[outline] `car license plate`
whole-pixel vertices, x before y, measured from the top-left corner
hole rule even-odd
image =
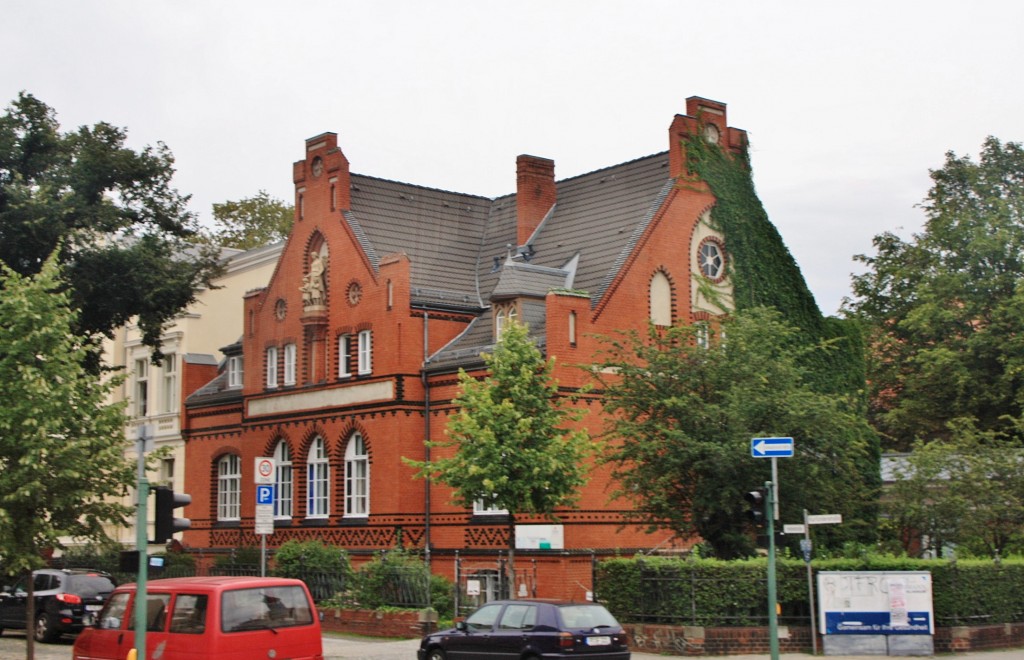
[[[85,610],[88,611],[93,612],[97,612],[102,609],[102,605],[88,604],[85,606]]]
[[[589,646],[607,646],[611,644],[611,638],[608,636],[595,636],[591,637],[586,637],[586,644]]]

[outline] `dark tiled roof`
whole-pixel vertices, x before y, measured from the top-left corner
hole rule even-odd
[[[403,253],[410,258],[414,301],[432,302],[439,301],[460,303],[468,307],[479,308],[482,304],[475,277],[481,238],[491,206],[491,199],[439,190],[352,174],[352,210],[346,217],[371,259],[388,254]]]
[[[499,280],[490,295],[491,300],[509,299],[523,296],[543,298],[551,289],[567,287],[568,271],[523,263],[507,262],[500,271]]]

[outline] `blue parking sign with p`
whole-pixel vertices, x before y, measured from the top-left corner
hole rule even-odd
[[[274,485],[256,485],[257,505],[268,505],[273,504],[274,496]]]

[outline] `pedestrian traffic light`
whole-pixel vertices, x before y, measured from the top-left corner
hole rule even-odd
[[[747,511],[747,516],[754,525],[760,527],[765,524],[765,508],[766,504],[765,499],[766,491],[763,489],[758,489],[745,494],[745,499],[749,504],[749,508]]]
[[[170,540],[174,533],[190,528],[192,522],[187,518],[179,518],[174,516],[174,509],[185,506],[191,503],[191,496],[183,493],[175,493],[170,487],[155,487],[156,500],[154,528],[155,532],[154,543],[164,543]]]

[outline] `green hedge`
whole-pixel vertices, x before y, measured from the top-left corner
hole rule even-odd
[[[767,625],[767,560],[763,558],[728,562],[706,559],[645,558],[605,560],[597,566],[597,597],[623,622],[713,626]],[[1007,559],[998,564],[988,560],[924,560],[905,558],[872,557],[864,559],[833,559],[812,562],[814,575],[819,571],[929,571],[932,576],[934,612],[937,625],[943,626],[1018,622],[1024,619],[1024,559]],[[776,565],[777,594],[781,607],[780,622],[796,625],[805,624],[810,616],[806,564],[799,560],[780,558]]]

